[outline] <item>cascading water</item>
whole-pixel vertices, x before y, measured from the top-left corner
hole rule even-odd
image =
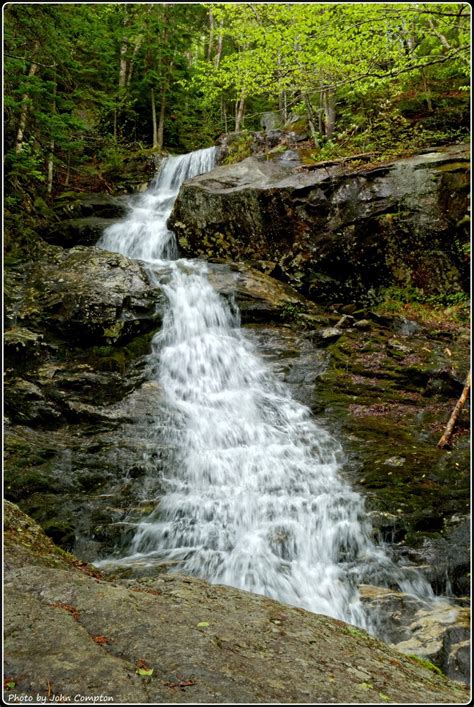
[[[105,230],[98,246],[145,260],[151,273],[167,268],[167,282],[160,285],[170,300],[161,331],[154,337],[150,363],[150,374],[158,379],[174,416],[168,433],[175,450],[172,468],[165,470],[165,493],[154,512],[137,527],[128,556],[111,562],[128,565],[140,562],[171,564],[174,570],[266,595],[279,600],[369,628],[373,627],[360,601],[357,586],[361,582],[396,583],[405,590],[430,597],[431,588],[420,576],[411,577],[392,563],[382,549],[373,543],[361,498],[338,475],[343,453],[338,443],[312,419],[309,409],[293,400],[287,389],[275,380],[239,327],[238,316],[208,283],[205,263],[186,260],[162,261],[176,256],[174,236],[165,224],[182,181],[214,167],[214,148],[181,156],[168,158],[148,192],[141,196],[125,220]]]

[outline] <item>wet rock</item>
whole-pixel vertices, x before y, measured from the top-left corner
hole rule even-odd
[[[328,328],[321,329],[311,333],[311,337],[315,344],[320,347],[324,347],[330,344],[335,342],[342,334],[341,328],[333,327],[326,327]]]
[[[25,516],[12,504],[6,504],[6,555],[4,581],[5,674],[11,684],[8,697],[23,700],[62,696],[63,702],[78,696],[105,695],[113,702],[168,703],[177,700],[196,703],[290,703],[356,703],[360,702],[463,703],[469,698],[466,688],[433,673],[370,636],[339,621],[296,609],[257,595],[179,575],[168,575],[142,580],[107,580],[91,567],[58,550],[31,519]],[[145,666],[150,672],[148,677],[138,674]]]
[[[102,193],[70,193],[66,192],[56,199],[54,206],[55,213],[62,219],[82,219],[95,216],[106,219],[119,219],[125,215],[128,209],[129,198],[125,196],[114,196]]]
[[[23,297],[17,309],[17,323],[34,330],[49,328],[61,336],[81,345],[104,344],[114,343],[131,337],[158,325],[160,320],[159,306],[165,298],[150,282],[142,266],[138,263],[119,254],[106,252],[97,248],[78,246],[68,251],[54,250],[54,260],[41,260],[32,268],[24,285]]]
[[[470,665],[464,660],[470,635],[470,612],[468,608],[461,607],[440,599],[434,602],[421,600],[411,595],[385,588],[363,585],[360,590],[363,602],[378,610],[386,640],[404,654],[417,656],[428,660],[450,677],[469,684],[470,678]]]
[[[117,222],[118,219],[91,216],[64,220],[57,223],[42,234],[46,241],[65,248],[68,248],[81,245],[91,246],[96,244],[105,229]]]
[[[222,295],[228,298],[238,306],[243,323],[279,321],[294,321],[300,314],[311,315],[316,318],[324,316],[320,309],[300,295],[292,288],[267,275],[252,268],[245,264],[222,264],[212,263],[208,265],[209,273],[209,279],[214,288]]]
[[[251,156],[233,165],[221,166],[184,184],[176,201],[170,221],[185,256],[224,258],[235,260],[269,259],[278,263],[280,276],[317,301],[345,303],[370,299],[379,289],[390,285],[418,287],[426,293],[456,292],[468,288],[469,274],[462,247],[468,242],[468,231],[456,225],[468,209],[469,175],[469,146],[456,145],[362,171],[352,172],[338,164],[297,171],[288,164]]]

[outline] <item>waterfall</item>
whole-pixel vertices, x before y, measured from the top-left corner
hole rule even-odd
[[[138,525],[126,557],[96,564],[152,564],[266,595],[283,602],[370,628],[374,627],[361,603],[357,588],[358,583],[396,583],[406,591],[430,596],[431,588],[419,575],[412,578],[393,564],[381,548],[374,543],[361,496],[353,491],[339,474],[343,455],[340,444],[313,420],[308,408],[294,400],[286,387],[276,380],[240,327],[238,315],[209,284],[205,262],[178,259],[174,236],[165,225],[182,181],[212,168],[214,164],[214,148],[167,159],[149,190],[138,198],[126,219],[106,230],[98,245],[146,261],[151,274],[166,268],[166,282],[159,281],[169,300],[162,327],[153,339],[149,374],[158,380],[174,417],[167,433],[175,452],[171,466],[162,473],[165,492],[153,513]]]

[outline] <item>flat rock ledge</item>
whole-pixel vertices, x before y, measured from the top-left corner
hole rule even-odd
[[[287,606],[261,596],[183,576],[166,575],[140,580],[106,580],[94,569],[59,549],[46,537],[38,525],[13,504],[5,502],[5,701],[35,703],[100,701],[106,703],[199,703],[424,704],[468,704],[469,696],[467,688],[433,672],[364,632],[340,621]]]

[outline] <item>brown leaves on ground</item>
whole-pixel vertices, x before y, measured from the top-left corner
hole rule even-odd
[[[80,617],[80,614],[78,610],[73,606],[72,605],[60,602],[57,602],[50,605],[51,606],[55,608],[61,608],[65,610],[69,613],[70,613],[74,620],[78,621]]]
[[[98,636],[93,636],[93,640],[98,644],[101,645],[105,645],[111,643],[111,639],[103,635],[96,635]]]

